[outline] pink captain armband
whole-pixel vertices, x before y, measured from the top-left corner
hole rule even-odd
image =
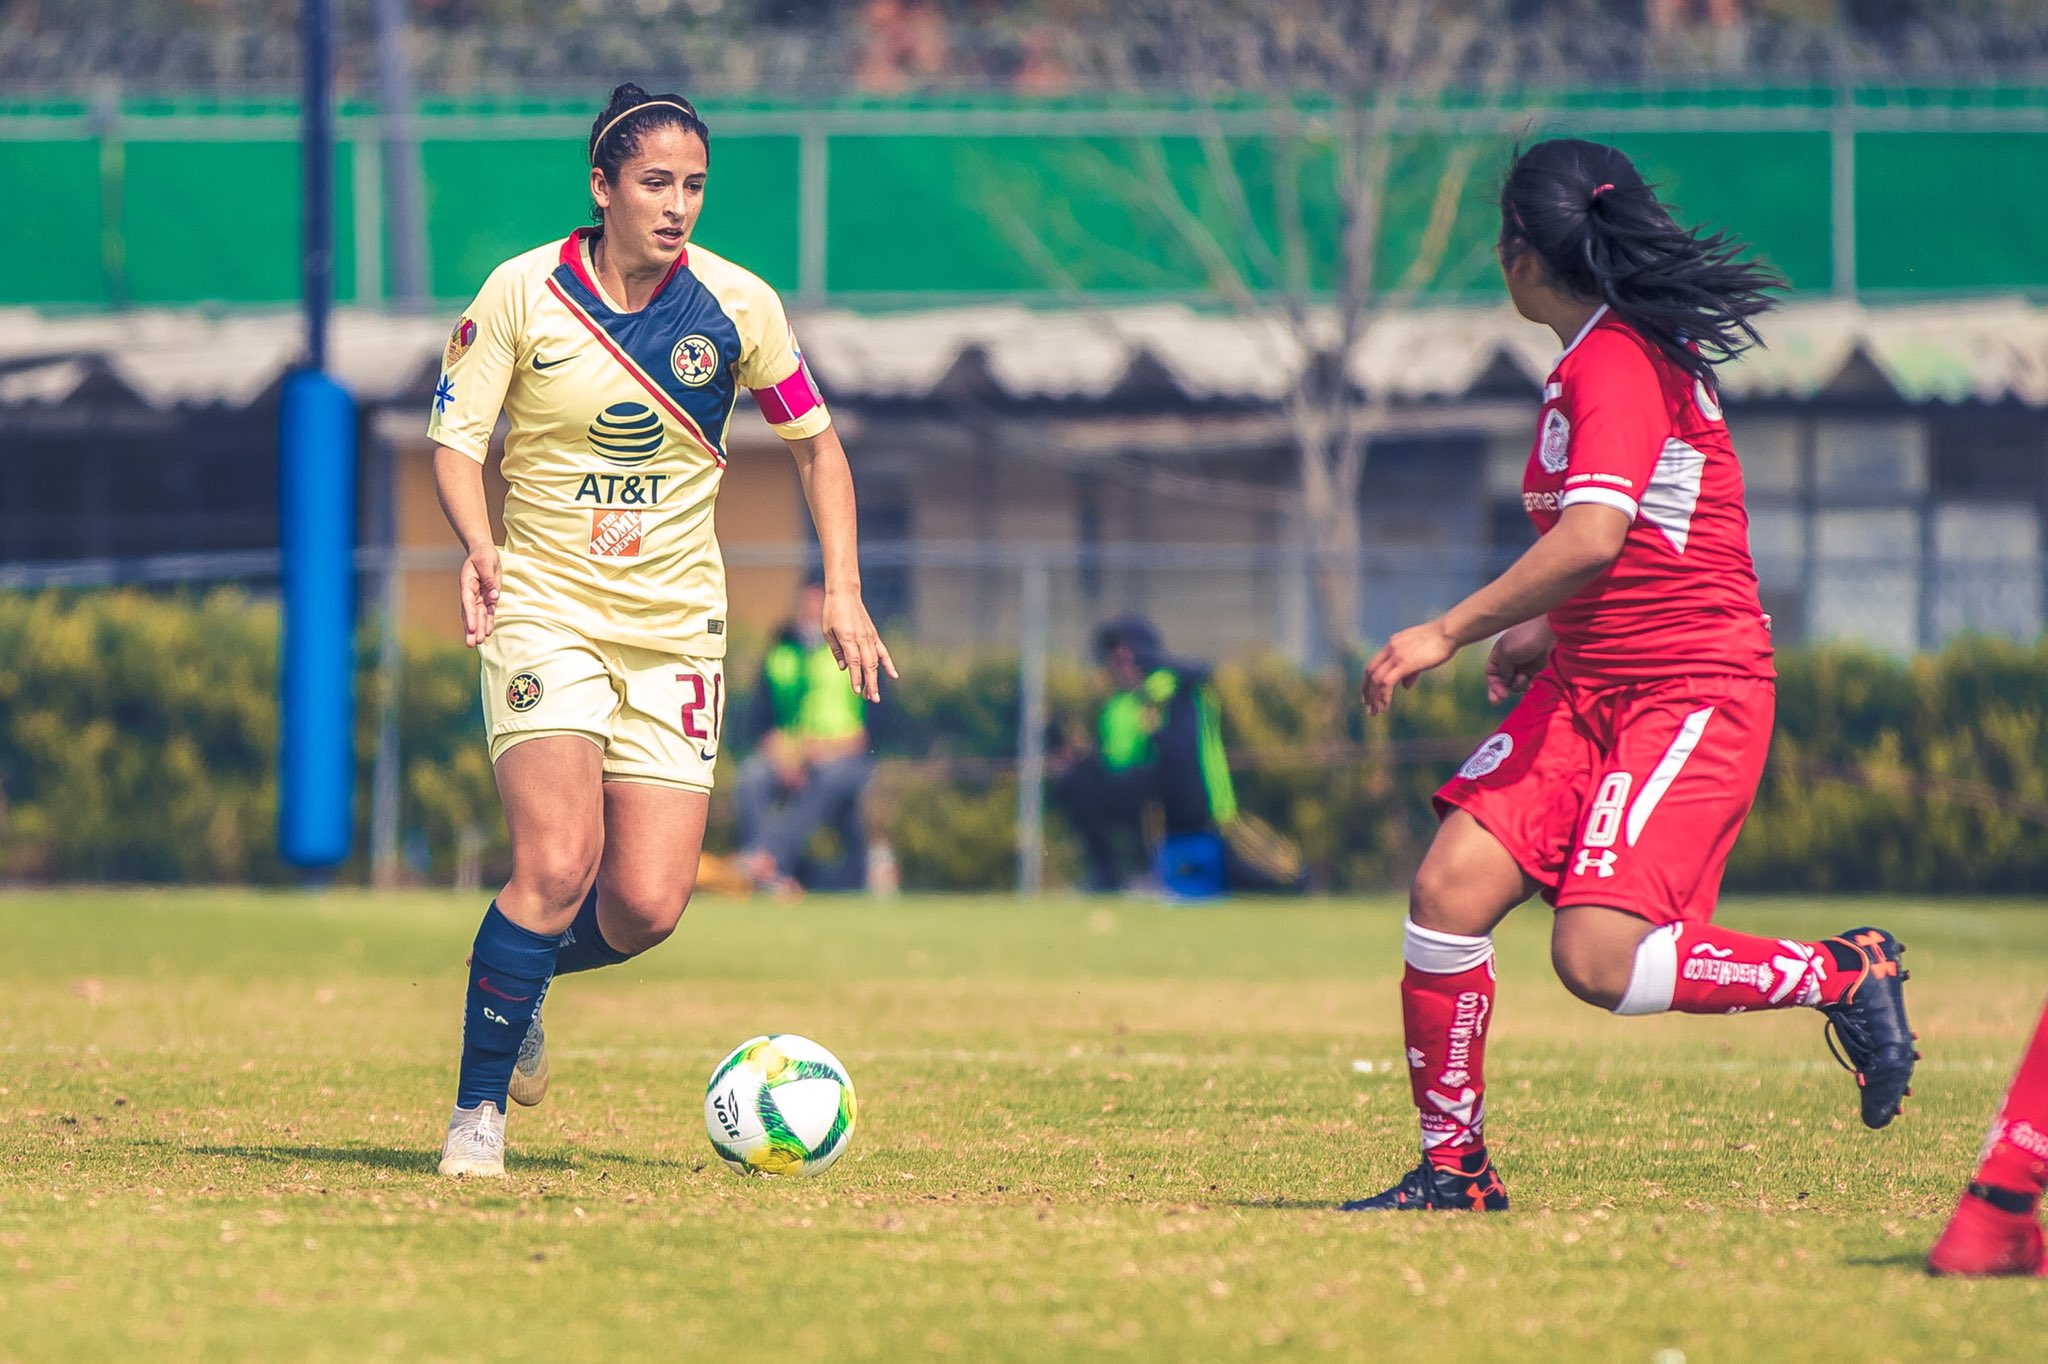
[[[822,404],[822,398],[803,359],[799,355],[797,369],[789,376],[773,386],[753,390],[753,396],[766,420],[775,426],[798,421]]]

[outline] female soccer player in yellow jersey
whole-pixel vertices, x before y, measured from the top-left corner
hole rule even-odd
[[[743,385],[793,452],[822,552],[826,586],[823,629],[857,693],[877,701],[880,675],[897,673],[861,599],[851,469],[775,294],[760,278],[689,242],[705,196],[709,131],[688,100],[620,85],[589,136],[590,186],[598,225],[510,259],[494,270],[450,337],[429,423],[440,502],[467,554],[458,588],[466,643],[479,649],[489,744],[513,850],[512,876],[485,914],[472,948],[457,1097],[439,1165],[443,1175],[502,1176],[506,1099],[538,1103],[548,1080],[540,1007],[553,976],[615,964],[658,944],[672,932],[694,887],[724,706],[725,582],[712,519],[731,415]],[[501,411],[507,416],[505,545],[494,544],[481,471]]]

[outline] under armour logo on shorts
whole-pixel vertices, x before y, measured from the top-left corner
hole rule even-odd
[[[1612,849],[1580,849],[1573,870],[1575,875],[1596,875],[1603,879],[1615,876],[1614,866],[1619,857]]]

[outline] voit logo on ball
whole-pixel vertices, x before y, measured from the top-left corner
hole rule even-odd
[[[593,451],[610,462],[627,467],[643,464],[658,456],[665,439],[665,430],[659,417],[646,405],[636,402],[620,402],[605,408],[586,430]]]

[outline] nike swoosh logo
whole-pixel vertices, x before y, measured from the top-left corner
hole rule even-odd
[[[558,366],[576,358],[576,354],[568,357],[562,357],[552,362],[544,361],[536,354],[533,363],[533,368],[537,371],[544,371]]]
[[[716,750],[708,750],[700,748],[699,753],[700,759],[708,762],[716,760]]]
[[[478,978],[477,984],[478,988],[488,993],[511,1002],[528,1002],[532,996],[520,996],[509,994],[491,985],[487,976]]]

